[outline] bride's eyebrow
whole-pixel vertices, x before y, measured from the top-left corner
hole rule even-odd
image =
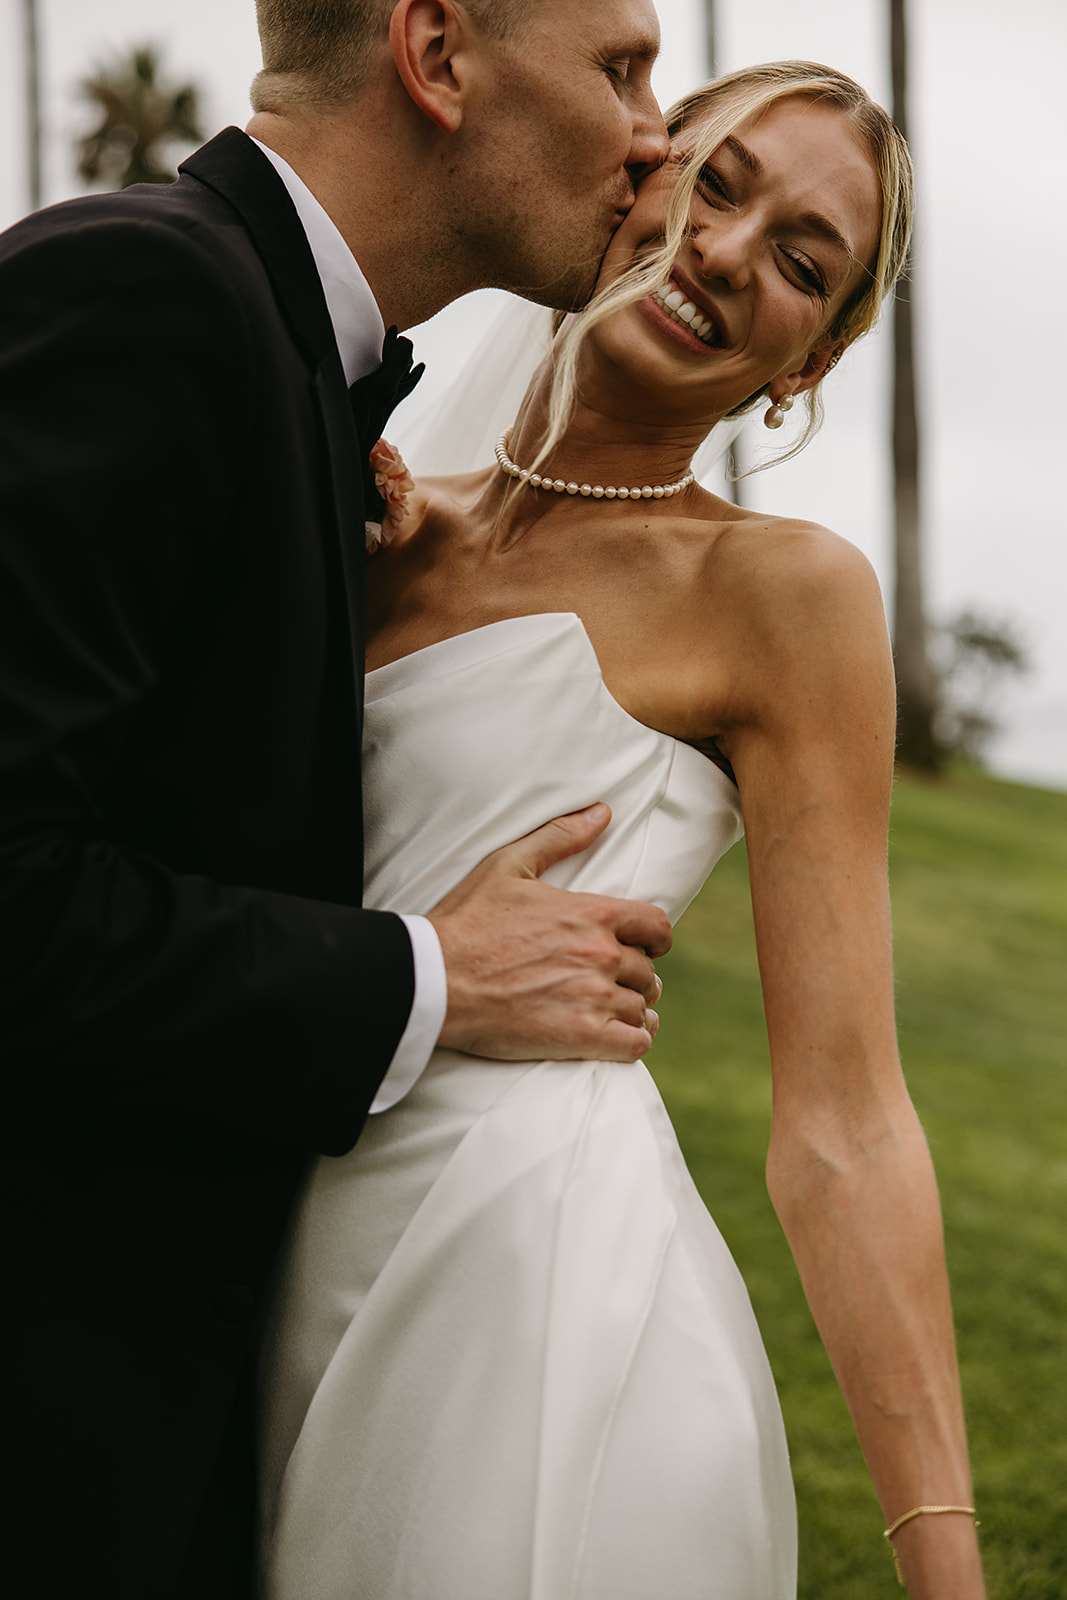
[[[764,174],[765,169],[758,157],[750,148],[734,135],[727,135],[719,148],[726,148],[746,171],[754,178],[761,178]]]
[[[807,230],[818,235],[828,243],[845,253],[850,261],[855,259],[853,247],[843,233],[830,219],[819,213],[806,213],[799,220]]]

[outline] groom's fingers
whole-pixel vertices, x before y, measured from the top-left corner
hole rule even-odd
[[[659,908],[645,902],[597,897],[600,901],[605,919],[621,945],[641,948],[651,957],[658,957],[668,953],[672,943],[672,931],[669,918]],[[653,994],[648,996],[653,1002],[660,996]],[[642,984],[641,993],[647,992]]]
[[[549,867],[592,846],[611,820],[610,807],[599,801],[581,811],[557,817],[527,835],[493,852],[430,914],[432,918],[480,882],[496,876],[526,880],[539,878]],[[583,913],[589,920],[595,918],[619,944],[647,952],[652,958],[663,955],[671,948],[672,934],[669,918],[659,908],[643,902],[585,895]],[[637,978],[621,980],[654,1003],[659,993],[653,993],[655,974],[647,963]]]
[[[666,954],[671,947],[673,935],[670,920],[659,907],[643,901],[615,899],[610,897],[582,895],[590,916],[599,918],[620,946],[640,956],[639,968],[646,976],[640,981],[623,980],[653,1003],[659,998],[660,989],[654,988],[658,981],[650,959]],[[632,962],[624,957],[625,971],[632,971]]]
[[[552,865],[589,847],[603,832],[611,818],[610,808],[602,801],[583,810],[554,819],[520,840],[499,850],[489,859],[500,872],[539,877]],[[587,897],[599,901],[604,924],[621,945],[637,947],[653,957],[665,954],[671,946],[672,934],[669,919],[657,908],[646,903],[601,897]],[[657,981],[654,972],[645,971],[638,979],[619,979],[654,1003],[658,996],[651,988]]]
[[[486,860],[429,913],[441,941],[448,982],[447,1015],[440,1039],[442,1046],[500,1059],[583,1059],[634,1060],[649,1047],[659,1021],[652,1008],[662,991],[648,950],[658,953],[670,945],[670,923],[659,907],[559,889],[515,868],[524,853],[505,850]]]
[[[634,991],[646,1007],[655,1006],[662,993],[662,985],[654,969],[651,959],[644,950],[620,943],[618,958],[618,970],[615,980],[617,984]],[[618,902],[625,906],[626,902]]]
[[[623,1023],[612,1023],[605,1031],[603,1046],[597,1057],[598,1060],[624,1063],[638,1060],[646,1054],[651,1047],[652,1037],[648,1030],[627,1028]]]
[[[555,818],[524,837],[498,850],[487,860],[509,874],[525,877],[539,877],[551,866],[590,847],[611,821],[611,810],[604,802],[598,802],[580,811]]]
[[[650,1026],[634,1029],[620,1022],[612,1023],[605,1029],[604,1044],[600,1059],[611,1061],[626,1062],[637,1060],[648,1052],[659,1026],[655,1013],[648,1013]]]

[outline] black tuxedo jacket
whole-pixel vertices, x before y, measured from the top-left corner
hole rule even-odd
[[[250,139],[231,128],[186,162],[176,184],[75,201],[32,216],[0,238],[0,1049],[5,1110],[3,1232],[9,1308],[5,1453],[23,1487],[6,1501],[16,1547],[33,1553],[33,1594],[210,1595],[242,1592],[226,1576],[237,1459],[249,1442],[232,1420],[264,1287],[295,1186],[310,1155],[350,1148],[409,1016],[413,985],[409,938],[397,917],[361,911],[362,454],[313,257],[283,184]]]

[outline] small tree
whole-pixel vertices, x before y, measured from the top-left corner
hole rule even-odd
[[[119,189],[138,183],[170,183],[177,172],[165,162],[162,147],[179,140],[196,146],[205,138],[199,123],[199,93],[191,83],[176,89],[161,81],[158,51],[147,45],[96,70],[81,86],[84,97],[100,108],[99,126],[78,141],[79,176],[89,185],[103,181]]]
[[[728,446],[723,466],[724,481],[721,491],[723,498],[732,503],[742,506],[742,466],[740,446],[740,436]],[[708,79],[713,81],[718,75],[718,36],[716,14],[716,0],[703,0],[705,72]]]
[[[939,703],[934,729],[940,751],[961,755],[972,761],[980,761],[989,740],[999,726],[993,710],[997,689],[1008,674],[1019,675],[1029,670],[1030,661],[1024,644],[1012,622],[987,616],[966,609],[934,632],[935,655],[938,659]]]

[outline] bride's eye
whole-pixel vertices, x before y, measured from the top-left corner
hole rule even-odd
[[[720,173],[708,163],[701,167],[696,187],[703,197],[713,201],[717,200],[728,204],[732,203],[732,196],[728,185]]]
[[[817,265],[801,253],[783,249],[783,256],[795,273],[802,281],[805,288],[822,297],[826,297],[827,291],[825,279]]]

